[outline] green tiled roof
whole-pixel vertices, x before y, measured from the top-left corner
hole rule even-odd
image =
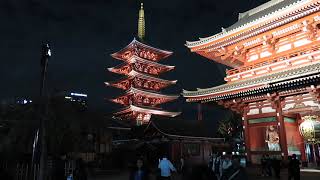
[[[242,13],[244,17],[240,19],[234,24],[227,28],[225,29],[228,31],[234,29],[235,29],[244,25],[251,22],[266,16],[279,11],[295,3],[302,1],[303,0],[285,0],[281,1],[277,1],[280,3],[275,3],[275,4],[269,7],[251,15],[247,15],[245,14],[251,12],[249,11]],[[262,8],[266,3],[259,6],[258,5],[257,9]]]
[[[316,62],[309,65],[280,72],[278,72],[257,77],[258,78],[252,78],[235,82],[233,83],[225,84],[218,86],[210,88],[202,89],[198,89],[195,91],[191,91],[183,90],[183,91],[182,95],[186,97],[191,96],[204,96],[212,94],[215,94],[224,91],[231,91],[236,89],[240,89],[246,87],[251,87],[259,85],[264,86],[270,85],[270,84],[282,82],[288,80],[318,73],[320,72],[320,62]]]

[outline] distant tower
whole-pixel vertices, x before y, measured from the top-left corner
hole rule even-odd
[[[141,3],[141,7],[139,11],[138,27],[138,37],[140,41],[144,41],[145,35],[145,18],[144,14],[143,3]]]
[[[173,81],[165,80],[158,78],[160,74],[174,69],[174,66],[162,65],[157,62],[169,56],[173,53],[172,52],[159,49],[152,47],[141,42],[145,37],[145,26],[143,4],[141,4],[141,8],[139,12],[138,31],[138,35],[139,41],[134,38],[132,42],[124,48],[117,52],[110,55],[114,58],[124,62],[113,68],[108,68],[109,71],[115,73],[125,75],[125,77],[113,82],[105,82],[106,85],[111,86],[125,90],[125,93],[118,97],[110,100],[113,102],[124,105],[124,108],[114,113],[114,116],[124,120],[129,120],[136,125],[140,125],[148,123],[152,115],[156,115],[174,117],[180,114],[180,112],[168,112],[159,107],[162,104],[177,99],[178,95],[165,95],[160,92],[160,90],[170,85],[176,84],[176,80]]]

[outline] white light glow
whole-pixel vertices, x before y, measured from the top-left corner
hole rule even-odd
[[[302,169],[299,171],[304,172],[313,172],[320,173],[320,170],[316,169]]]
[[[72,96],[78,96],[83,97],[87,97],[87,94],[75,93],[71,93]]]

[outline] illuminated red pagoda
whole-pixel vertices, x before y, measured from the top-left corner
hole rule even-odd
[[[163,65],[157,62],[169,56],[173,53],[172,52],[158,49],[147,45],[139,41],[143,40],[145,35],[144,16],[143,3],[140,8],[139,15],[138,36],[140,40],[134,39],[131,43],[121,50],[111,55],[114,58],[124,62],[113,68],[108,68],[108,71],[126,76],[116,81],[104,83],[107,85],[122,89],[126,91],[123,95],[110,100],[126,107],[114,113],[115,116],[123,120],[135,120],[137,126],[148,123],[152,115],[159,115],[163,116],[174,117],[180,114],[180,112],[167,112],[158,106],[162,104],[177,99],[178,95],[165,95],[160,92],[162,89],[176,83],[176,80],[171,81],[158,78],[159,75],[174,69],[174,66]]]

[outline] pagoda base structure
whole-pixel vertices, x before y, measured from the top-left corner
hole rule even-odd
[[[165,111],[161,108],[153,108],[142,106],[131,105],[129,106],[124,108],[113,114],[116,116],[122,119],[129,119],[133,125],[138,125],[148,124],[150,120],[152,115],[155,115],[169,117],[175,117],[179,115],[181,113],[179,112],[173,112]]]

